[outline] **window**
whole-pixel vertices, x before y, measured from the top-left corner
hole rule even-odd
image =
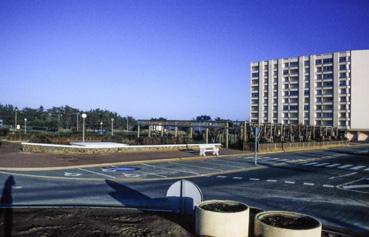
[[[290,67],[298,67],[299,65],[299,63],[297,62],[291,62],[290,65]]]
[[[304,95],[309,95],[310,93],[310,91],[309,90],[305,90],[304,93]]]
[[[333,58],[329,58],[327,59],[323,59],[323,62],[324,64],[333,63]]]
[[[324,72],[329,71],[333,71],[333,66],[324,66],[323,69]]]
[[[340,110],[346,110],[346,105],[344,104],[342,105],[340,105]]]
[[[317,79],[319,80],[322,79],[322,75],[318,74],[320,75],[317,75]]]
[[[316,108],[316,110],[321,110],[321,105],[317,105]]]
[[[333,86],[333,82],[323,82],[323,87],[329,87]]]
[[[298,91],[290,91],[290,96],[298,96]]]
[[[346,70],[347,66],[346,68],[346,65],[340,65],[339,68],[339,70]]]
[[[339,78],[346,78],[346,73],[345,72],[341,72],[339,75]]]
[[[284,99],[284,103],[288,104],[289,102],[289,100],[288,99]]]
[[[317,90],[317,95],[321,95],[322,94],[322,90]]]
[[[309,105],[304,105],[304,110],[309,110]]]
[[[284,63],[284,67],[289,67],[289,63]]]
[[[309,88],[310,84],[308,81],[307,83],[305,83],[304,87],[307,88]]]
[[[319,59],[314,62],[317,64],[321,64],[322,63],[321,59]]]
[[[288,105],[284,105],[283,108],[283,110],[286,110],[284,111],[288,110]]]
[[[304,61],[304,66],[309,66],[310,64],[310,62],[308,61]]]
[[[345,89],[340,89],[340,93],[342,94],[346,94],[346,89],[344,88]]]
[[[252,73],[252,77],[258,77],[259,74],[257,73]]]
[[[323,75],[323,79],[333,79],[333,74],[329,73],[331,74],[325,74]]]
[[[259,95],[259,93],[252,93],[252,97],[258,97]]]
[[[344,97],[340,97],[340,102],[346,102],[346,97],[342,96]]]
[[[339,62],[346,62],[346,57],[340,57],[339,60]]]
[[[283,73],[284,75],[288,75],[289,70],[288,72],[288,70],[284,70]]]
[[[252,71],[258,71],[259,70],[259,66],[252,66]]]

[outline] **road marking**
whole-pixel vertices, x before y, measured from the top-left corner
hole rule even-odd
[[[305,182],[302,184],[309,186],[314,186],[316,184],[312,183]]]
[[[329,163],[320,163],[319,165],[319,163],[313,166],[318,167],[319,167],[331,164]]]
[[[218,176],[215,177],[219,178],[227,178],[227,176],[223,176],[222,175]]]
[[[232,179],[238,180],[242,180],[244,178],[240,177],[233,177]]]
[[[295,182],[293,181],[284,181],[284,183],[289,184],[295,184]]]
[[[15,185],[14,187],[13,185],[13,189],[22,189],[24,187]]]
[[[325,184],[321,185],[326,188],[334,188],[334,185]]]
[[[333,168],[332,167],[340,166],[342,164],[338,163],[336,163],[332,164],[325,167]]]
[[[280,161],[286,162],[290,160],[288,159],[280,159]]]
[[[354,172],[350,173],[338,176],[333,176],[328,179],[333,179],[341,177],[346,177],[351,176],[357,174],[357,172]]]
[[[354,165],[348,164],[347,164],[339,167],[337,168],[341,169],[347,168],[352,166]]]
[[[112,179],[116,179],[116,177],[108,175],[102,173],[89,170],[82,168],[77,168],[80,170],[94,174],[107,177]]]
[[[357,170],[367,167],[365,166],[360,165],[358,166],[352,167],[351,170]]]
[[[317,162],[312,162],[310,163],[304,164],[304,166],[308,166],[313,165],[319,163]]]
[[[365,188],[369,188],[369,184],[363,184],[361,185],[346,185],[342,186],[342,188],[347,189],[356,189]]]
[[[259,181],[261,179],[257,178],[249,178],[249,180],[254,181]]]
[[[167,170],[179,172],[184,173],[188,173],[197,175],[201,175],[201,173],[199,173],[191,171],[187,171],[181,170],[170,168],[158,166],[147,164],[143,163],[142,165],[153,168]]]
[[[369,171],[369,168],[368,168],[363,171]]]
[[[278,181],[273,179],[270,179],[266,180],[266,182],[276,182]]]
[[[67,176],[76,177],[83,175],[79,173],[68,172],[64,172],[64,176]]]
[[[176,162],[170,162],[171,164],[175,164],[181,166],[187,167],[200,169],[204,169],[216,171],[223,171],[225,170],[212,168],[206,167],[198,166],[186,164],[184,164]]]
[[[151,176],[156,176],[164,178],[168,178],[168,176],[163,175],[149,172],[140,170],[139,172],[144,174],[153,175]]]

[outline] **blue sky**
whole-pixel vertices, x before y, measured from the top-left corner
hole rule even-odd
[[[369,0],[276,1],[192,0],[121,0],[117,1],[69,0],[48,1],[44,0],[1,0],[0,5],[0,103],[31,107],[68,105],[86,110],[93,108],[109,109],[124,115],[128,114],[137,118],[166,117],[170,119],[190,119],[201,113],[231,119],[243,120],[249,118],[249,65],[251,61],[354,49],[369,49]]]

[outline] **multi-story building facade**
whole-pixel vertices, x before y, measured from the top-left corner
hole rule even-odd
[[[250,121],[254,123],[297,124],[302,124],[314,126],[332,126],[344,129],[369,129],[369,50],[354,50],[334,53],[267,60],[251,63],[250,72]]]

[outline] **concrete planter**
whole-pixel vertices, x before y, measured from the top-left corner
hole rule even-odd
[[[261,212],[255,216],[255,225],[254,227],[255,237],[321,237],[322,231],[322,226],[320,222],[314,218],[309,216],[298,213],[291,212],[277,211],[268,211],[266,212]]]
[[[248,237],[249,227],[249,207],[243,203],[234,201],[226,200],[212,200],[208,201],[205,201],[196,206],[195,212],[196,224],[196,234],[201,236],[224,237]]]

